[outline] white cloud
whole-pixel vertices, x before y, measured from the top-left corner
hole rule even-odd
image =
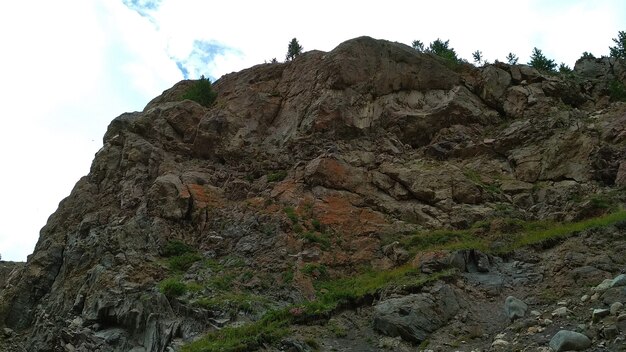
[[[88,172],[93,155],[101,147],[101,139],[111,119],[125,111],[140,110],[152,98],[182,78],[174,63],[167,56],[165,44],[145,19],[121,4],[105,0],[93,1],[66,0],[53,2],[45,1],[0,3],[0,43],[3,53],[0,57],[0,96],[3,102],[2,125],[0,132],[0,159],[3,165],[0,175],[0,253],[5,260],[22,260],[32,251],[40,230],[63,197],[68,196],[76,181]]]
[[[472,51],[481,50],[487,60],[504,59],[508,51],[517,54],[521,63],[527,62],[533,47],[538,46],[548,57],[571,66],[584,50],[599,56],[608,54],[608,47],[619,30],[625,30],[626,4],[622,0],[572,1],[549,1],[533,0],[503,1],[489,0],[477,2],[441,0],[435,2],[386,0],[297,2],[282,0],[251,1],[157,0],[63,0],[57,1],[0,2],[0,76],[2,80],[0,91],[3,108],[0,135],[0,159],[3,165],[0,175],[0,252],[5,259],[23,259],[32,248],[48,216],[81,176],[88,172],[91,160],[111,119],[126,111],[140,110],[147,102],[183,77],[175,63],[181,62],[193,77],[204,73],[215,78],[274,58],[283,61],[290,38],[296,37],[306,50],[330,50],[345,40],[363,35],[410,44],[415,38],[427,43],[439,38],[447,40],[460,56],[470,60]],[[207,42],[221,49],[203,47]]]

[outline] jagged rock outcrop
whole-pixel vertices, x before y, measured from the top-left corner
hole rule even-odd
[[[399,298],[394,298],[383,301],[376,306],[373,321],[374,329],[385,335],[394,337],[399,336],[408,341],[420,343],[427,339],[431,333],[446,324],[448,320],[455,316],[460,308],[453,291],[448,285],[433,288],[432,292],[410,295]]]
[[[0,295],[0,322],[18,332],[27,351],[165,351],[240,318],[199,299],[219,296],[224,288],[252,292],[280,306],[315,298],[313,280],[326,275],[336,277],[352,274],[361,268],[388,269],[409,261],[408,251],[389,245],[388,239],[420,229],[466,228],[478,221],[511,214],[524,219],[576,220],[604,212],[603,202],[619,202],[621,195],[611,192],[611,187],[624,184],[626,104],[609,102],[606,80],[626,81],[623,63],[609,60],[581,61],[575,66],[582,79],[546,75],[526,66],[490,65],[480,69],[466,64],[452,65],[433,55],[418,53],[406,45],[363,37],[345,42],[330,52],[311,51],[285,64],[264,64],[222,77],[213,85],[219,96],[211,109],[180,97],[193,82],[182,81],[150,102],[143,111],[123,114],[111,122],[88,175],[82,178],[42,229],[35,251],[23,268],[8,278]],[[404,305],[428,312],[442,308],[434,292],[379,302],[378,331],[421,342],[459,312],[456,298],[444,306],[446,313],[424,326],[403,322],[408,328],[391,326],[382,308],[395,317]],[[465,275],[467,281],[488,289],[484,296],[499,296],[507,286],[499,273],[488,273],[493,258],[483,255],[472,263],[480,268]],[[197,260],[173,274],[166,260],[166,246],[175,240],[195,247]],[[174,275],[197,289],[183,298],[167,295],[160,283]],[[592,278],[617,269],[590,265],[595,271],[575,274]],[[515,276],[516,283],[539,279]],[[245,321],[259,318],[249,313]],[[439,265],[423,266],[431,271]]]

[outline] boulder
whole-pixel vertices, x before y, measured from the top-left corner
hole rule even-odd
[[[415,343],[419,343],[427,339],[430,334],[445,324],[459,311],[459,303],[453,289],[445,284],[441,284],[429,293],[412,294],[399,298],[388,299],[377,304],[374,308],[373,326],[375,330],[385,335],[393,337],[399,336],[405,340]]]
[[[506,92],[507,88],[511,85],[511,75],[507,72],[495,66],[491,65],[485,68],[481,73],[483,82],[480,92],[480,97],[491,107],[501,109],[502,98]]]
[[[512,296],[508,296],[505,301],[504,306],[504,310],[507,317],[509,319],[512,321],[519,318],[523,318],[525,316],[528,309],[528,305],[523,301]]]
[[[593,322],[597,322],[601,320],[605,317],[609,316],[610,312],[609,309],[594,309],[592,312],[592,320]]]
[[[452,187],[452,192],[453,200],[458,203],[475,204],[482,203],[483,197],[481,189],[472,182],[464,181],[455,182]]]
[[[502,182],[500,189],[505,193],[510,194],[514,194],[531,191],[534,187],[532,183],[525,182],[516,180],[507,180]]]
[[[606,290],[600,297],[603,303],[609,305],[615,302],[621,302],[626,303],[626,286],[621,286],[617,287],[613,287]]]
[[[549,345],[555,352],[568,351],[574,350],[575,351],[585,350],[591,346],[591,340],[586,336],[580,333],[572,331],[566,330],[561,330],[556,333],[550,341]]]
[[[574,67],[574,71],[584,77],[596,79],[600,78],[609,74],[611,68],[611,64],[609,63],[608,58],[581,58],[576,61]]]
[[[626,274],[620,274],[611,281],[610,287],[617,287],[626,286]]]

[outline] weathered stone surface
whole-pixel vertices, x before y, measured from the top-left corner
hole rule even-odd
[[[597,308],[599,309],[594,309],[592,312],[592,320],[593,322],[597,322],[599,321],[610,314],[610,311],[607,309],[601,309]]]
[[[523,301],[512,296],[508,296],[505,301],[504,306],[504,310],[506,315],[508,319],[513,320],[520,318],[523,318],[526,314],[527,309],[528,311],[528,305]]]
[[[620,162],[615,181],[615,184],[619,186],[626,186],[626,162]]]
[[[591,340],[586,336],[582,334],[572,331],[565,330],[561,330],[551,338],[549,345],[552,349],[557,352],[573,350],[577,351],[581,350],[585,350],[591,346]]]
[[[504,192],[510,194],[514,194],[531,191],[534,187],[532,183],[514,180],[507,180],[502,182],[500,189]]]
[[[417,235],[424,235],[423,246],[456,246],[455,230],[464,229],[462,242],[469,236],[490,242],[496,252],[517,236],[517,221],[548,220],[568,222],[604,214],[601,200],[624,201],[614,185],[622,185],[623,143],[626,139],[626,107],[606,97],[608,81],[625,77],[621,62],[581,69],[594,77],[572,79],[565,75],[547,76],[527,66],[498,63],[479,68],[467,64],[451,65],[435,55],[420,53],[405,45],[363,37],[346,42],[330,52],[309,51],[291,62],[259,65],[219,78],[213,86],[218,95],[215,105],[207,108],[181,97],[193,82],[184,80],[151,101],[143,111],[123,114],[111,122],[88,175],[83,177],[49,220],[29,261],[10,270],[0,262],[0,323],[15,331],[9,342],[0,338],[0,351],[38,351],[171,351],[211,330],[255,321],[269,308],[290,306],[322,296],[314,281],[356,276],[366,269],[394,270],[416,252],[412,266],[430,274],[453,268],[460,271],[445,279],[448,285],[391,287],[376,291],[377,309],[365,305],[340,313],[352,316],[347,337],[322,340],[338,349],[380,350],[365,338],[373,326],[362,317],[374,314],[379,330],[415,342],[430,335],[434,350],[447,350],[461,336],[471,336],[467,349],[489,349],[493,341],[508,341],[511,349],[546,347],[541,328],[553,329],[543,318],[517,319],[515,329],[504,329],[501,303],[509,292],[520,289],[527,301],[548,315],[557,308],[549,299],[555,293],[582,296],[582,287],[595,286],[624,268],[622,224],[585,231],[563,239],[512,251],[504,260],[474,249],[422,251]],[[554,318],[559,325],[571,317],[588,317],[590,305],[624,303],[624,286],[612,285]],[[270,304],[243,310],[223,302],[208,310],[200,304],[233,292],[212,285],[228,285],[236,294],[260,296]],[[163,280],[175,278],[189,290],[176,298],[163,296]],[[165,250],[172,242],[183,242],[194,253],[176,259]],[[413,350],[411,344],[394,338],[393,350]],[[589,334],[603,340],[601,328]],[[602,320],[612,324],[613,315]]]
[[[605,304],[609,305],[615,302],[619,302],[626,303],[626,286],[622,286],[620,287],[615,287],[607,289],[600,297]]]
[[[614,302],[614,303],[610,305],[610,314],[613,315],[617,315],[621,312],[624,305],[622,302]]]
[[[454,292],[448,285],[441,285],[430,293],[416,294],[406,296],[401,298],[389,299],[381,302],[375,306],[375,312],[373,320],[374,328],[381,333],[392,337],[399,336],[408,341],[414,342],[418,343],[427,339],[430,334],[443,325],[456,314],[459,309],[459,305]]]
[[[455,182],[452,187],[452,197],[455,202],[459,203],[474,204],[480,204],[483,200],[482,190],[472,182],[464,181],[459,182]]]
[[[611,281],[610,287],[615,287],[626,286],[626,274],[621,274],[617,276]]]
[[[501,108],[500,102],[502,97],[511,83],[511,75],[507,72],[494,66],[489,66],[480,73],[482,74],[483,84],[480,91],[480,97],[492,107],[495,108]]]

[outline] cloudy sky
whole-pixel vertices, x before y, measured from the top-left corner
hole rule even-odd
[[[472,51],[481,50],[486,60],[503,60],[510,51],[520,56],[520,63],[527,62],[533,47],[541,48],[547,57],[571,66],[584,50],[599,56],[608,54],[608,48],[619,30],[626,30],[626,2],[622,0],[504,1],[367,1],[286,1],[120,0],[35,0],[31,1],[3,1],[0,5],[0,100],[1,104],[0,151],[0,252],[3,260],[25,260],[37,241],[39,230],[80,177],[87,174],[94,154],[102,145],[102,137],[109,122],[123,112],[141,110],[148,101],[181,79],[198,77],[203,74],[213,79],[274,58],[283,61],[289,40],[295,36],[306,50],[318,49],[328,51],[343,41],[363,35],[410,44],[415,38],[427,43],[439,38],[447,40],[460,56],[470,60]]]

